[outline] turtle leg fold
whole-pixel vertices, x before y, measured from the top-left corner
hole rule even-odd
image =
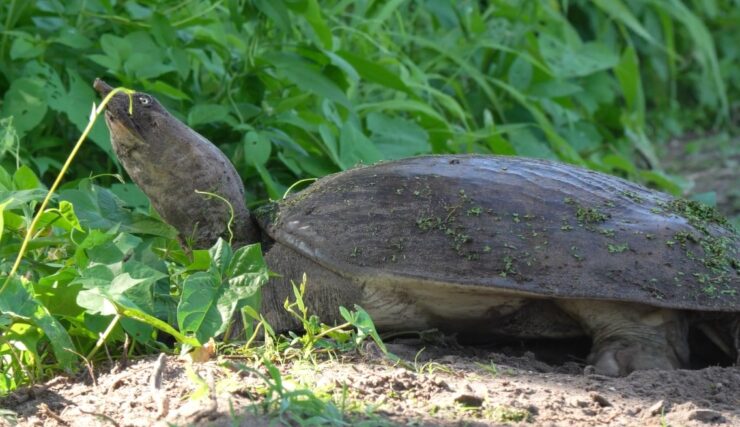
[[[680,368],[687,365],[689,357],[688,336],[688,323],[683,313],[677,310],[661,309],[640,304],[589,300],[565,300],[557,302],[561,308],[580,322],[593,341],[591,352],[588,358],[588,363],[594,366],[596,373],[611,376],[624,376],[635,370],[660,369],[667,370]]]

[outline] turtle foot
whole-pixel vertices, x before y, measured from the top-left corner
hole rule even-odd
[[[593,343],[588,362],[592,364],[596,373],[611,376],[624,376],[636,370],[658,369],[667,370],[680,368],[686,364],[689,358],[687,321],[684,314],[676,310],[661,309],[640,304],[583,300],[563,300],[558,305],[582,324],[585,331],[591,335]]]
[[[647,370],[652,369],[667,370],[678,369],[683,365],[674,355],[674,351],[666,343],[656,342],[643,342],[632,340],[628,338],[610,338],[595,346],[588,358],[588,363],[594,367],[595,373],[608,376],[624,376],[636,370]]]

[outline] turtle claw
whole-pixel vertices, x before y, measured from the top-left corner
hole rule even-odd
[[[593,365],[595,373],[608,376],[623,376],[637,370],[659,369],[664,370],[679,369],[688,362],[688,330],[685,316],[677,310],[670,310],[629,303],[581,300],[559,301],[559,306],[581,323],[583,330],[593,338],[592,350],[587,361]]]
[[[682,366],[681,362],[673,356],[674,352],[666,343],[654,342],[649,343],[630,340],[625,338],[616,338],[603,343],[592,351],[588,358],[588,362],[593,365],[595,373],[607,376],[625,376],[634,371],[651,369],[666,370],[678,369]]]

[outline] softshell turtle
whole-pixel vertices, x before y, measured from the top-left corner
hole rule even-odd
[[[228,158],[209,141],[169,114],[151,94],[135,93],[130,116],[128,95],[118,94],[107,107],[106,118],[115,152],[134,182],[143,189],[160,215],[196,247],[207,247],[226,232],[229,209],[222,201],[199,194],[196,190],[220,194],[234,206],[236,244],[261,242],[269,268],[281,275],[263,288],[263,313],[278,331],[296,327],[281,307],[291,289],[290,284],[306,273],[310,284],[305,298],[310,308],[326,322],[340,321],[337,307],[359,305],[369,312],[378,328],[385,331],[435,328],[473,338],[501,335],[520,337],[569,337],[587,334],[593,342],[589,360],[600,374],[623,375],[638,369],[685,367],[689,357],[687,331],[690,323],[713,321],[716,340],[725,337],[723,348],[736,352],[740,344],[740,283],[738,271],[738,234],[713,210],[694,202],[683,201],[612,176],[545,160],[475,155],[424,156],[360,167],[320,179],[305,190],[250,213],[245,206],[243,183]],[[104,96],[112,88],[98,79],[93,86]]]

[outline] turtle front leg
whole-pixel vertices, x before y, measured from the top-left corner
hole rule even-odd
[[[687,321],[684,314],[676,310],[663,309],[632,303],[585,300],[565,300],[557,302],[561,308],[579,321],[592,338],[593,342],[588,362],[593,365],[597,373],[612,376],[624,376],[635,370],[660,369],[667,370],[680,368],[688,363],[689,354]]]

